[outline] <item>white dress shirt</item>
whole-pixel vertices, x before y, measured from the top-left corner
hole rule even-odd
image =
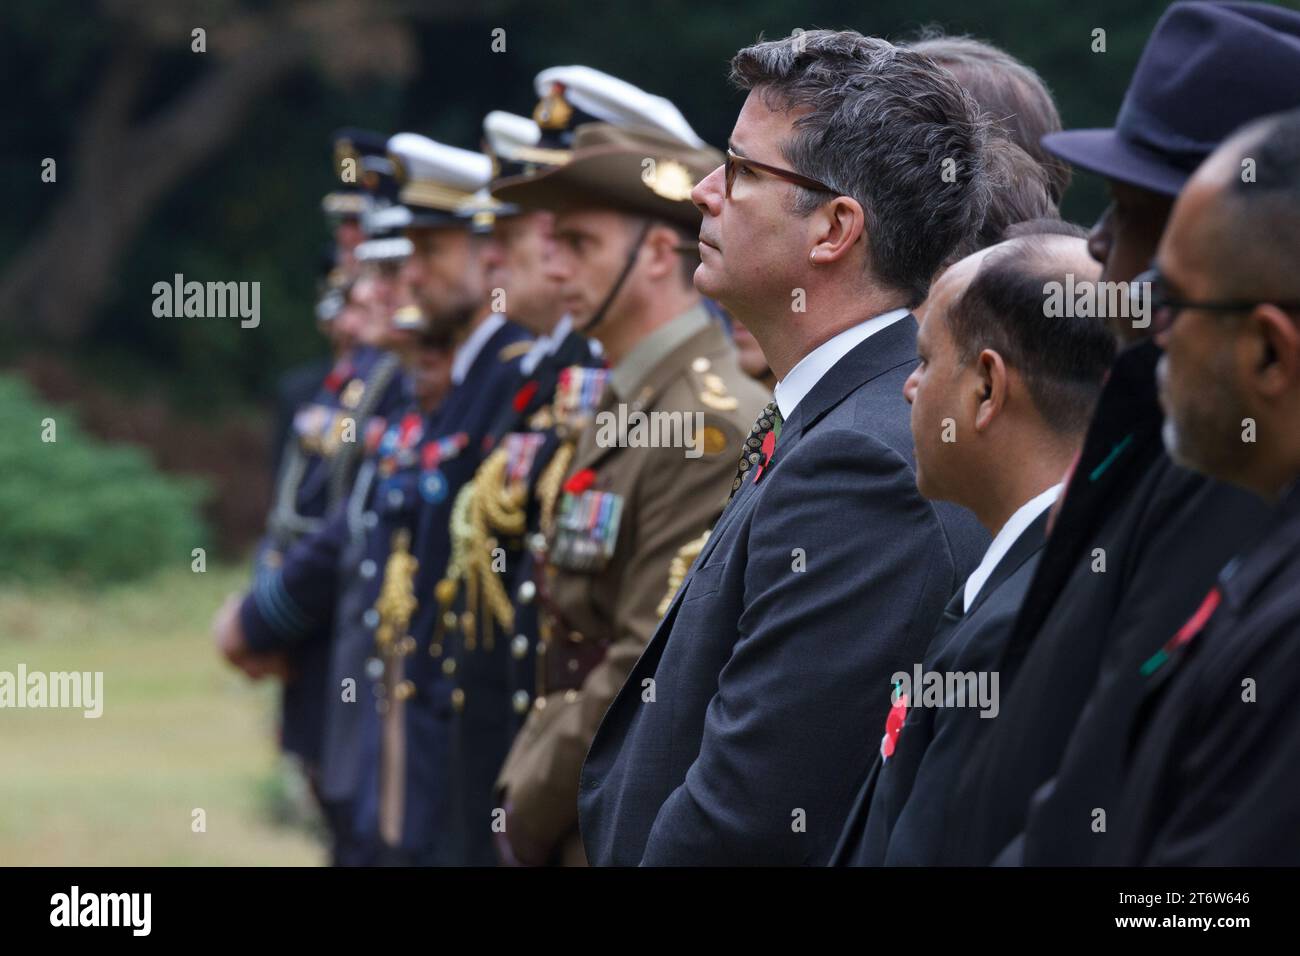
[[[801,359],[782,380],[775,384],[774,395],[783,420],[788,420],[800,401],[834,365],[861,342],[910,314],[909,309],[901,308],[874,317],[845,330],[823,343]]]
[[[458,385],[463,382],[474,362],[485,345],[505,323],[505,317],[499,313],[490,313],[467,337],[454,354],[451,371],[452,384]]]
[[[554,353],[572,329],[572,318],[566,313],[561,318],[553,330],[547,334],[537,337],[533,345],[520,361],[520,370],[525,376],[531,375],[537,366],[543,358]]]
[[[1017,509],[995,536],[981,562],[965,583],[963,613],[968,610],[991,574],[1019,537],[1040,515],[1054,504],[1064,487],[1064,483],[1058,483],[1030,500]]]

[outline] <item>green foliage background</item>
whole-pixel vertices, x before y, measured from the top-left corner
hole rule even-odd
[[[238,138],[163,203],[120,269],[115,289],[73,356],[93,378],[117,382],[125,391],[164,388],[177,407],[207,414],[228,404],[264,400],[280,370],[324,351],[310,316],[317,264],[328,237],[317,203],[331,185],[329,131],[342,125],[362,125],[386,131],[412,129],[459,145],[477,145],[483,115],[494,107],[529,114],[535,102],[531,79],[540,68],[567,62],[602,68],[674,100],[706,140],[724,143],[741,99],[724,79],[728,57],[756,37],[786,35],[795,27],[847,27],[900,39],[929,24],[982,37],[1003,46],[1038,69],[1055,91],[1068,126],[1110,124],[1144,40],[1166,5],[1162,0],[874,0],[752,0],[744,4],[670,0],[592,4],[587,0],[486,0],[449,21],[409,18],[420,48],[418,72],[405,83],[336,89],[319,73],[301,75],[256,106]],[[0,83],[10,92],[8,109],[0,112],[0,184],[7,213],[0,222],[0,263],[29,237],[57,194],[37,175],[42,157],[66,155],[109,48],[118,40],[102,9],[76,0],[10,0],[0,13]],[[177,272],[194,279],[259,280],[264,324],[255,337],[228,320],[158,321],[150,313],[152,284]],[[143,112],[165,103],[208,65],[184,46],[156,60]],[[1066,214],[1089,223],[1103,204],[1100,184],[1082,175],[1066,200]],[[0,362],[41,339],[41,330],[23,326],[0,323]],[[1094,28],[1107,30],[1107,53],[1090,51]],[[506,29],[506,52],[491,52],[491,31]]]
[[[13,377],[0,376],[0,505],[0,581],[58,579],[71,584],[104,583],[138,578],[163,563],[188,566],[193,548],[205,546],[205,530],[195,513],[205,491],[202,481],[168,478],[155,471],[146,454],[135,446],[102,444],[85,435],[68,412],[39,401],[25,384]],[[54,442],[43,441],[44,419],[54,419]]]

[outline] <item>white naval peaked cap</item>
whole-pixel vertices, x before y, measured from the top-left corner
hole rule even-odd
[[[572,155],[558,130],[543,130],[536,121],[528,117],[497,110],[486,114],[483,123],[485,149],[494,162],[494,184],[502,179],[535,174],[541,170],[568,162]],[[520,210],[498,210],[498,215],[510,215]]]
[[[408,257],[413,253],[414,247],[412,241],[401,236],[396,237],[369,239],[361,242],[354,249],[354,257],[360,262],[392,262],[399,261]]]
[[[542,131],[536,122],[528,117],[500,110],[493,110],[486,115],[483,122],[484,136],[492,153],[501,156],[513,156],[518,149],[536,146],[541,139]]]
[[[486,186],[491,178],[492,164],[490,158],[480,152],[463,149],[438,142],[416,133],[402,132],[390,138],[387,145],[390,156],[394,162],[396,175],[402,185],[400,200],[403,204],[427,207],[454,212],[475,193]]]
[[[389,205],[368,210],[362,215],[361,222],[363,233],[371,238],[394,234],[412,223],[412,214],[409,208],[401,205]]]
[[[575,108],[590,115],[596,120],[623,127],[642,127],[660,131],[696,149],[705,145],[675,105],[666,98],[649,93],[630,83],[590,67],[573,65],[545,68],[535,78],[536,93],[544,100],[554,92],[557,84],[561,87],[564,99]]]

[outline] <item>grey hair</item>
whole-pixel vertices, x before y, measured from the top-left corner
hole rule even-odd
[[[926,55],[951,72],[984,112],[991,129],[1017,145],[1042,166],[1047,176],[1053,202],[1059,204],[1071,180],[1071,166],[1045,150],[1041,143],[1042,136],[1062,130],[1062,123],[1050,90],[1037,72],[1002,49],[969,36],[951,36],[932,26],[923,30],[919,37],[906,46]]]
[[[771,109],[800,111],[791,138],[780,146],[784,157],[795,170],[853,198],[863,207],[871,272],[881,284],[904,292],[910,306],[920,303],[928,293],[930,280],[955,249],[969,241],[982,224],[992,191],[985,172],[986,129],[977,106],[950,73],[925,55],[850,31],[815,30],[779,40],[760,42],[737,53],[731,63],[731,80],[742,89],[757,91]],[[807,216],[826,200],[824,194],[796,187],[794,213]]]

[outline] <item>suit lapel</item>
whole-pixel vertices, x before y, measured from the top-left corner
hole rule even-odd
[[[797,405],[789,420],[783,424],[777,447],[783,457],[790,454],[794,446],[822,417],[859,388],[885,372],[916,359],[916,321],[910,313],[859,344],[836,363]],[[692,565],[647,648],[653,645],[670,627],[678,606],[696,569],[705,565],[724,539],[739,515],[758,501],[749,501],[761,491],[748,475],[717,521],[706,544]]]
[[[972,614],[1009,578],[1044,545],[1046,538],[1046,528],[1051,508],[1047,508],[1026,527],[1016,539],[985,582],[966,614]],[[958,591],[958,597],[964,597],[964,587]]]
[[[787,445],[809,430],[826,414],[865,384],[896,367],[916,360],[916,320],[908,314],[860,343],[841,358],[813,387],[802,399],[782,428],[780,444]]]

